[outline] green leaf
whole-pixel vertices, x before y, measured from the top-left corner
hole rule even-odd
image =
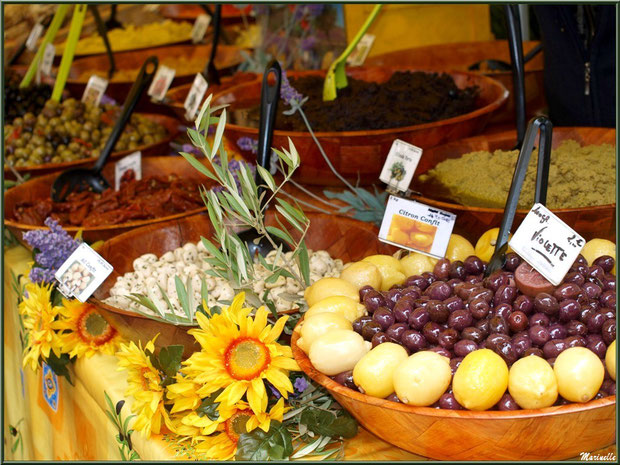
[[[218,408],[220,404],[219,402],[215,402],[215,400],[221,393],[224,389],[219,389],[213,393],[208,397],[202,400],[201,404],[196,410],[197,414],[201,417],[206,415],[210,420],[215,421],[219,418],[219,413]]]
[[[273,420],[267,433],[258,428],[249,433],[245,432],[240,434],[237,446],[237,451],[235,457],[236,461],[254,461],[277,460],[283,460],[289,457],[293,451],[292,440],[289,432],[283,424]]]
[[[304,223],[307,222],[307,218],[303,213],[303,212],[293,206],[283,199],[277,198],[276,201],[291,215],[300,222]]]
[[[279,228],[272,226],[266,226],[266,231],[270,234],[279,238],[289,243],[294,243],[292,236],[291,236],[285,231]]]
[[[265,283],[271,284],[276,282],[282,273],[283,269],[278,269],[278,270],[269,276],[265,279]]]
[[[51,350],[49,357],[45,360],[47,364],[57,376],[64,376],[73,387],[73,383],[67,366],[70,362],[69,354],[64,353],[58,358],[55,353]]]
[[[276,190],[276,185],[273,177],[270,172],[261,166],[260,165],[256,165],[256,169],[257,169],[259,174],[261,177],[265,182],[268,187],[272,192]]]
[[[325,436],[336,437],[351,438],[358,434],[358,426],[356,420],[347,413],[343,411],[341,415],[337,417],[330,412],[322,410],[312,406],[310,406],[302,412],[300,419],[300,423],[306,425],[308,429],[316,434]]]
[[[294,217],[287,212],[284,208],[279,205],[276,205],[276,209],[290,224],[301,232],[305,231],[304,230],[304,229]]]
[[[201,299],[204,303],[206,306],[208,302],[208,288],[205,280],[204,277],[201,277],[201,289],[200,291],[201,295]]]
[[[173,378],[177,374],[181,367],[182,356],[184,348],[184,345],[169,345],[171,346],[164,347],[160,349],[159,356],[160,365],[165,373],[168,377]]]
[[[299,268],[303,279],[307,287],[310,285],[310,275],[309,256],[307,246],[303,240],[299,245],[297,254]]]
[[[219,150],[223,135],[226,124],[226,109],[223,109],[218,124],[214,138],[213,143],[212,151],[215,153]],[[228,165],[228,161],[224,151],[219,155],[222,161],[222,165]]]
[[[211,171],[204,165],[197,160],[194,155],[184,152],[179,152],[181,156],[183,156],[194,168],[207,177],[212,180],[217,181],[217,179]]]

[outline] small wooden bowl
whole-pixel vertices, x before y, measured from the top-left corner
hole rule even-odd
[[[404,69],[411,68],[443,70],[447,71],[458,70],[467,71],[469,66],[486,59],[498,59],[510,64],[510,57],[508,44],[506,40],[470,42],[439,44],[419,47],[387,53],[370,57],[365,62],[367,66],[381,66],[394,69]],[[539,110],[546,107],[543,78],[544,52],[540,53],[524,65],[524,76],[527,116],[533,116]],[[506,105],[492,115],[490,123],[514,123],[515,117],[513,79],[511,71],[495,71],[485,70],[473,72],[491,77],[502,83],[509,92],[509,97]],[[527,53],[541,42],[535,41],[523,41],[523,52]]]
[[[146,342],[159,333],[158,346],[173,344],[184,344],[186,356],[197,348],[193,337],[187,334],[188,327],[178,327],[171,324],[164,324],[102,302],[107,297],[118,277],[133,270],[133,260],[146,253],[154,253],[158,256],[182,246],[189,241],[196,242],[203,236],[211,239],[213,230],[207,215],[196,215],[185,218],[173,220],[132,230],[106,241],[98,253],[113,266],[114,270],[89,300],[101,309],[104,317],[120,331],[128,339]],[[370,224],[345,217],[308,212],[307,215],[311,222],[306,241],[308,248],[314,250],[327,250],[333,258],[338,258],[346,262],[359,260],[368,255],[380,253],[394,253],[396,249],[389,245],[379,242],[377,238],[378,229]],[[267,224],[276,225],[276,216],[270,210],[267,214]],[[295,236],[296,232],[289,231]]]
[[[36,226],[20,223],[15,219],[14,212],[15,205],[20,202],[27,201],[31,202],[49,198],[52,184],[58,176],[58,172],[35,178],[6,191],[4,195],[5,214],[4,225],[27,247],[29,246],[22,240],[22,233],[33,230],[47,229],[47,226]],[[164,217],[112,225],[84,227],[68,226],[62,226],[73,237],[81,228],[83,240],[91,243],[100,240],[107,240],[115,236],[131,230],[145,226],[152,225],[156,227],[171,220],[187,217],[206,210],[206,206],[198,209]],[[175,174],[184,179],[190,179],[209,187],[212,183],[182,158],[173,156],[164,156],[160,157],[149,157],[142,160],[142,178],[155,175]],[[114,179],[114,163],[109,163],[104,167],[103,174],[111,183]]]
[[[342,386],[314,368],[308,357],[297,345],[301,323],[296,326],[291,339],[294,358],[306,375],[327,389],[334,398],[359,421],[363,427],[385,441],[410,452],[434,459],[468,461],[491,460],[559,460],[575,457],[581,452],[596,450],[614,443],[615,439],[615,420],[616,400],[615,396],[594,400],[584,404],[572,404],[536,410],[500,411],[476,411],[436,409],[428,407],[416,407],[366,395]]]
[[[441,162],[450,158],[458,158],[466,153],[477,151],[511,150],[516,142],[516,131],[508,131],[490,135],[468,138],[425,150],[417,169],[411,188],[422,193],[422,197],[414,197],[418,201],[455,213],[457,217],[454,232],[472,237],[476,240],[487,230],[499,226],[505,213],[503,208],[489,208],[466,206],[444,199],[437,199],[437,195],[432,189],[418,182],[419,176],[427,172]],[[559,217],[587,240],[595,238],[605,238],[615,242],[616,234],[616,204],[589,207],[557,209],[551,210]],[[586,127],[555,127],[553,131],[552,147],[555,148],[567,139],[573,139],[584,145],[608,143],[615,146],[616,134],[615,129]],[[529,210],[517,210],[512,230],[515,231]]]
[[[135,149],[115,152],[110,155],[110,160],[117,159],[136,151],[141,151],[143,157],[147,157],[157,155],[167,151],[170,143],[179,133],[179,123],[174,118],[156,114],[140,114],[143,116],[163,126],[166,130],[167,136],[159,141],[152,144],[140,146]],[[72,168],[89,166],[95,163],[98,158],[92,157],[73,161],[58,163],[47,163],[39,165],[26,166],[22,167],[15,167],[15,170],[22,175],[28,173],[33,177],[51,173],[57,173]],[[5,163],[4,170],[5,179],[15,179],[14,175],[8,166]]]
[[[337,171],[352,182],[357,182],[358,178],[361,184],[367,185],[376,182],[394,139],[400,139],[423,148],[427,148],[449,141],[465,137],[479,132],[485,127],[492,113],[504,104],[508,96],[508,92],[502,84],[488,77],[465,72],[451,72],[458,88],[477,85],[481,91],[474,111],[463,115],[426,124],[390,129],[341,132],[314,132],[317,138]],[[341,181],[332,173],[309,132],[275,130],[272,145],[276,147],[288,147],[288,137],[292,139],[301,157],[301,164],[294,174],[294,179],[302,183],[317,185],[342,185]],[[258,104],[261,90],[261,82],[255,81],[234,87],[215,96],[215,104],[231,104],[231,109],[246,108]],[[356,67],[347,70],[348,75],[354,78],[376,82],[386,82],[393,73],[393,69]],[[241,137],[258,138],[258,129],[235,124],[227,123],[225,135],[234,143]],[[325,75],[325,70],[313,71],[290,72],[288,76]],[[241,152],[246,159],[254,161],[256,156],[248,152]]]

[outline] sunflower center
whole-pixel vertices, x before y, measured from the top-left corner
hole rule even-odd
[[[80,338],[86,343],[98,346],[106,343],[116,334],[116,330],[100,315],[91,308],[89,308],[82,313],[78,320],[77,328],[77,332]]]
[[[243,410],[237,412],[228,419],[225,423],[225,430],[227,435],[233,443],[237,444],[240,435],[247,432],[246,425],[250,417],[251,411],[249,410]]]
[[[270,364],[270,357],[268,349],[261,341],[251,338],[244,338],[233,341],[227,348],[225,354],[225,362],[226,368],[231,377],[242,380],[250,380],[255,378]]]

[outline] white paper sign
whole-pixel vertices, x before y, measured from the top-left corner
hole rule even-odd
[[[184,102],[184,107],[187,111],[185,116],[188,121],[193,121],[199,108],[208,87],[207,81],[201,73],[197,73],[189,92]]]
[[[534,205],[509,242],[509,246],[520,256],[554,285],[559,285],[585,244],[585,240],[571,228],[540,203]]]
[[[456,218],[455,214],[414,201],[404,199],[390,195],[379,233],[379,240],[410,250],[415,251],[438,258],[444,258]]]
[[[161,65],[158,69],[148,90],[147,94],[153,98],[153,99],[161,101],[164,99],[167,92],[174,78],[176,71],[174,69]]]
[[[398,191],[403,192],[407,191],[423,152],[421,148],[405,142],[397,138],[393,143],[382,170],[379,179]]]
[[[361,66],[364,62],[367,57],[372,46],[375,40],[375,35],[366,33],[361,38],[356,47],[349,56],[346,61],[347,64],[351,66]]]
[[[117,192],[120,188],[122,178],[125,173],[131,170],[134,172],[135,178],[137,180],[142,180],[141,161],[141,151],[137,151],[133,153],[128,155],[117,162],[115,166],[115,189]]]
[[[55,55],[55,47],[52,43],[47,44],[42,57],[40,67],[41,73],[47,76],[52,76],[52,67]]]
[[[191,34],[191,39],[194,44],[198,43],[202,41],[211,22],[211,17],[205,14],[200,14],[197,18],[193,26]]]
[[[28,37],[25,44],[26,48],[31,51],[35,51],[37,43],[43,32],[45,27],[40,23],[35,24]]]
[[[82,102],[91,104],[94,106],[98,106],[104,94],[108,84],[108,80],[96,75],[94,75],[89,78],[81,100]]]
[[[61,266],[54,275],[59,283],[58,288],[66,298],[74,297],[81,302],[85,302],[112,272],[113,267],[88,245],[83,242]]]

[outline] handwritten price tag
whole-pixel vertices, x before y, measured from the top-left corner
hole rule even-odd
[[[94,106],[98,106],[104,93],[107,88],[108,84],[108,80],[96,75],[92,75],[89,79],[83,94],[81,101],[85,103],[89,103]]]
[[[198,43],[202,41],[209,26],[211,21],[211,17],[205,14],[200,14],[197,18],[193,26],[191,34],[191,39],[194,44]]]
[[[142,180],[141,159],[141,154],[140,150],[126,156],[117,162],[115,166],[115,189],[117,192],[120,188],[122,178],[125,173],[129,171],[133,171],[136,180]]]
[[[40,67],[42,74],[48,76],[52,76],[52,66],[55,55],[55,46],[49,42],[46,46],[41,62]]]
[[[422,149],[418,147],[398,139],[396,139],[392,144],[379,178],[383,182],[401,192],[406,192],[408,188],[422,155]]]
[[[364,62],[367,57],[374,42],[376,37],[372,34],[367,33],[363,35],[356,47],[348,58],[347,57],[346,63],[351,66],[361,66]]]
[[[28,37],[26,43],[26,48],[30,51],[35,51],[38,41],[44,30],[44,26],[40,23],[35,24]]]
[[[113,271],[113,267],[88,245],[83,242],[69,257],[56,272],[55,277],[59,283],[58,288],[63,295],[68,298],[74,297],[81,302],[85,302],[103,282],[109,275]]]
[[[535,204],[523,221],[509,242],[509,246],[520,256],[554,285],[559,285],[585,244],[585,239],[578,234],[542,204]]]
[[[186,119],[189,121],[193,121],[208,87],[207,81],[201,73],[197,73],[189,92],[184,102],[184,107],[186,110]]]

